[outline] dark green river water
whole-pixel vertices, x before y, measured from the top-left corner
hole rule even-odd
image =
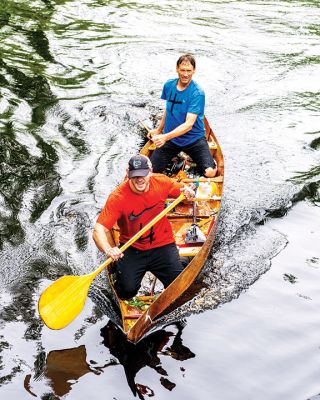
[[[320,0],[221,1],[139,0],[130,2],[94,0],[0,0],[0,398],[9,399],[125,400],[139,398],[198,400],[208,398],[219,400],[315,400],[320,398],[319,370],[320,366],[320,250]],[[99,277],[93,286],[83,313],[63,331],[50,331],[40,320],[37,309],[38,296],[52,281],[65,274],[83,274],[94,270],[103,261],[91,238],[92,228],[108,194],[123,179],[127,160],[143,145],[145,133],[138,123],[142,120],[152,126],[163,107],[160,95],[164,81],[175,76],[175,61],[184,52],[192,52],[197,57],[197,70],[194,78],[206,91],[206,115],[221,144],[225,159],[225,192],[216,243],[203,274],[206,285],[195,299],[171,315],[167,322],[182,321],[157,331],[136,346],[124,341],[119,331],[108,321],[114,315],[103,288],[103,278]]]

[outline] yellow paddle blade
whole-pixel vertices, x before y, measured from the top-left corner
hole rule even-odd
[[[50,328],[56,330],[66,327],[69,323],[75,319],[77,315],[81,312],[84,306],[89,288],[96,274],[89,274],[82,276],[65,276],[60,278],[49,286],[42,294],[39,300],[38,307],[40,316],[46,325]]]

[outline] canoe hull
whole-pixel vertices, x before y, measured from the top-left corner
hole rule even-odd
[[[123,329],[127,336],[128,340],[135,342],[139,341],[142,337],[156,325],[159,317],[164,315],[170,310],[174,309],[175,304],[181,305],[189,300],[188,296],[184,297],[200,273],[213,246],[220,212],[221,201],[223,190],[224,166],[223,155],[219,144],[207,120],[205,118],[206,136],[210,149],[217,163],[218,171],[216,177],[210,180],[215,187],[215,191],[214,195],[207,199],[201,199],[197,202],[198,206],[197,217],[200,221],[201,229],[205,232],[206,240],[202,245],[197,243],[194,245],[185,243],[185,236],[181,238],[181,232],[186,230],[185,226],[190,226],[193,215],[189,215],[192,208],[192,203],[185,201],[176,212],[172,212],[167,216],[172,225],[180,255],[185,255],[193,257],[191,261],[183,271],[170,285],[157,296],[137,296],[136,303],[129,303],[118,298],[114,290],[114,294],[119,304],[119,308],[122,316]],[[152,142],[148,141],[139,153],[150,156],[154,148]],[[117,245],[117,231],[115,230],[112,238]],[[139,308],[134,305],[145,303],[145,307]],[[199,180],[208,182],[208,178],[200,178]],[[111,274],[109,274],[111,285],[113,287]],[[194,178],[184,180],[194,181]]]

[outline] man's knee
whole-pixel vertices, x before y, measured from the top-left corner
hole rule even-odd
[[[217,168],[208,167],[210,168],[206,168],[204,174],[207,178],[211,178],[215,177],[217,172]]]
[[[128,299],[134,297],[137,293],[140,287],[140,284],[137,284],[133,276],[123,276],[122,272],[118,270],[116,274],[115,287],[118,296],[122,299]]]
[[[115,284],[115,288],[118,296],[122,299],[129,299],[135,296],[137,293],[139,289],[139,286],[138,288],[133,286],[134,285],[126,284],[126,285],[119,283],[121,282],[116,282]]]
[[[153,153],[150,158],[153,168],[153,172],[160,173],[162,173],[171,161],[173,157],[174,157],[181,151],[178,147],[173,144],[169,142],[167,142],[163,147],[156,149]]]
[[[178,257],[175,261],[175,263],[172,263],[170,268],[167,270],[166,274],[163,278],[162,283],[163,283],[165,288],[170,284],[180,275],[184,268],[184,267],[181,262],[181,259]]]
[[[152,164],[153,172],[157,173],[161,173],[163,170],[164,169],[163,164],[161,160],[161,156],[157,153],[159,153],[159,150],[156,149],[153,153],[150,158]]]

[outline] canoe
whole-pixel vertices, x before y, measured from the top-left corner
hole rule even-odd
[[[195,175],[195,166],[190,158],[183,154],[179,160],[167,169],[167,173],[176,180],[186,182],[194,182],[198,187],[196,196],[193,201],[185,200],[168,213],[167,217],[170,221],[180,256],[186,260],[190,261],[180,275],[164,290],[159,293],[154,293],[152,288],[146,293],[140,293],[131,300],[123,300],[118,297],[113,285],[114,276],[112,267],[106,272],[121,314],[122,328],[128,339],[133,342],[137,342],[156,325],[158,319],[190,299],[186,294],[200,273],[213,246],[217,227],[223,190],[224,166],[223,155],[219,143],[206,118],[205,119],[206,137],[211,152],[216,160],[218,169],[216,177],[210,179]],[[139,152],[150,157],[155,147],[149,140]],[[119,230],[116,225],[110,234],[109,240],[113,241],[114,245],[118,245]],[[166,199],[169,204],[174,199]]]

